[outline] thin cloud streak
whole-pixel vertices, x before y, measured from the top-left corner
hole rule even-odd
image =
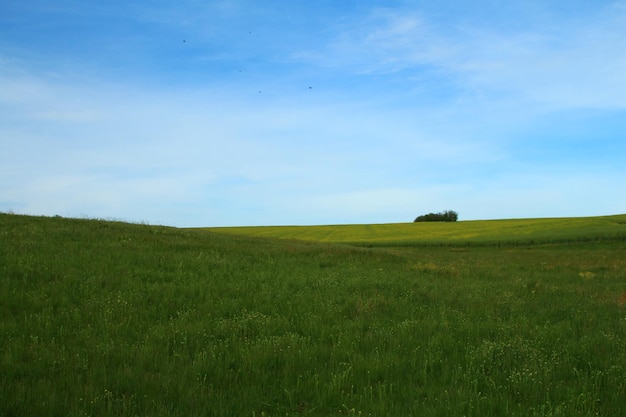
[[[561,108],[582,107],[626,107],[626,8],[617,4],[586,18],[583,22],[578,18],[547,27],[535,27],[516,32],[488,28],[465,26],[440,28],[430,25],[421,12],[391,9],[377,9],[356,22],[350,22],[344,32],[323,49],[302,52],[294,58],[324,68],[341,68],[357,74],[420,73],[424,68],[438,73],[455,85],[462,98],[479,100],[486,95],[491,99],[504,95],[525,105],[532,103]]]

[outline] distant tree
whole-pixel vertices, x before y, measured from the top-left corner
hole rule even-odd
[[[452,210],[448,210],[443,213],[444,219],[443,221],[454,222],[458,220],[458,213]]]
[[[452,210],[447,210],[447,211],[436,213],[431,213],[423,215],[418,216],[413,222],[454,222],[458,220],[458,213]]]

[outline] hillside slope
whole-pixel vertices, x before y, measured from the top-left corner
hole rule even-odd
[[[579,242],[557,245],[475,247],[459,250],[448,246],[356,247],[342,244],[269,238],[104,221],[22,216],[0,214],[0,416],[281,416],[488,416],[515,415],[521,417],[587,415],[626,416],[626,320],[626,241]],[[585,236],[575,227],[575,239],[603,236],[614,222],[592,221]],[[372,230],[357,226],[341,228],[351,240],[360,231],[371,238]],[[478,223],[480,235],[490,228],[507,221]],[[393,236],[393,225],[379,229],[379,236]],[[443,225],[431,225],[435,238],[441,240]],[[568,236],[562,226],[547,235]]]

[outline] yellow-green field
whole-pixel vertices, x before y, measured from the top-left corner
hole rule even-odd
[[[252,236],[340,243],[379,244],[473,244],[523,243],[585,241],[584,240],[626,238],[626,214],[612,216],[567,218],[523,219],[447,222],[355,225],[291,226],[235,227],[210,228],[202,229],[216,232]]]

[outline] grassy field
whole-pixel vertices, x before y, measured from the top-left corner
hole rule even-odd
[[[0,416],[513,416],[626,416],[626,215],[592,218],[392,225],[193,230],[112,222],[0,214]],[[270,233],[283,239],[254,236]]]
[[[215,232],[253,236],[289,239],[296,239],[338,243],[383,245],[470,245],[483,244],[487,245],[512,244],[552,243],[597,240],[623,239],[626,234],[626,214],[612,216],[571,218],[493,220],[483,221],[439,222],[356,225],[294,226],[232,227],[203,229]]]

